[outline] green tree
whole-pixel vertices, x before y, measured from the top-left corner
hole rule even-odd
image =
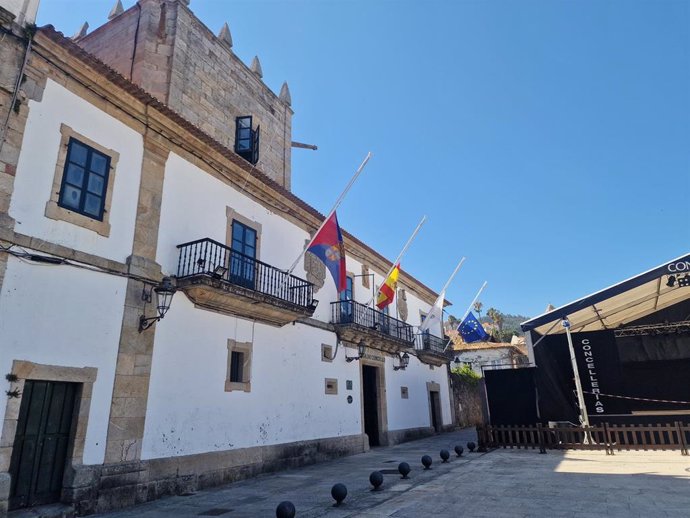
[[[477,312],[478,316],[478,320],[482,319],[481,318],[481,312],[483,307],[483,303],[479,301],[478,301],[473,304],[473,309]]]
[[[470,385],[476,385],[479,380],[482,377],[474,371],[471,366],[467,364],[462,365],[457,367],[453,367],[451,370],[452,373],[458,375],[460,379]]]
[[[496,339],[500,340],[501,339],[503,323],[504,323],[504,318],[501,312],[496,309],[492,307],[487,310],[487,315],[490,319],[494,326],[494,329],[492,329],[492,336]]]

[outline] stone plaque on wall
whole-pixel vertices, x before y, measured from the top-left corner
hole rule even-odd
[[[368,266],[363,264],[361,268],[362,284],[363,287],[369,289],[370,287],[370,279],[369,270]]]
[[[406,297],[406,293],[404,289],[399,289],[398,292],[397,301],[398,315],[403,321],[407,321],[408,315],[408,309]]]

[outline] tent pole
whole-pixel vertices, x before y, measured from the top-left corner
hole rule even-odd
[[[566,332],[569,350],[574,377],[579,408],[580,408],[580,420],[582,425],[588,427],[590,426],[586,407],[577,363],[570,328],[570,323],[566,316],[561,320]]]

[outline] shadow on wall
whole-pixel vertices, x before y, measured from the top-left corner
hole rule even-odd
[[[456,424],[461,427],[476,426],[484,423],[482,407],[483,380],[470,380],[452,372],[451,376],[453,389],[456,405]]]

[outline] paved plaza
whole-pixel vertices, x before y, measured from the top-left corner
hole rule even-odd
[[[543,456],[532,450],[497,450],[486,453],[465,453],[458,459],[452,451],[454,445],[474,439],[474,432],[468,429],[386,448],[378,448],[366,453],[308,467],[263,476],[187,496],[177,496],[98,516],[110,518],[144,518],[222,516],[229,518],[274,517],[277,504],[285,499],[295,503],[298,517],[436,517],[587,517],[604,516],[635,517],[690,516],[690,457],[684,457],[678,452],[621,452],[609,457],[603,452],[549,452]],[[345,483],[349,493],[342,507],[334,507],[329,491],[335,482]],[[384,483],[381,491],[370,491],[369,474],[375,470],[384,471]],[[401,461],[407,461],[413,468],[409,480],[401,480],[396,468]],[[419,459],[425,454],[431,455],[434,461],[431,471],[424,471]],[[451,462],[444,464],[440,463],[439,452],[444,447],[452,452]]]

